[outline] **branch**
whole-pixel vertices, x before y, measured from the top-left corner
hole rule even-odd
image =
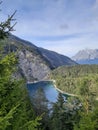
[[[14,26],[18,23],[16,22],[12,25],[11,25],[13,21],[16,21],[16,19],[13,19],[13,18],[17,11],[16,11],[10,16],[7,17],[9,18],[5,21],[0,23],[0,39],[5,39],[3,38],[8,37],[9,33],[13,31],[15,31],[14,28]]]

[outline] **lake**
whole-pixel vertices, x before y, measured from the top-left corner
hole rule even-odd
[[[59,93],[56,89],[53,84],[53,82],[49,81],[42,81],[35,83],[31,83],[27,84],[27,88],[30,96],[32,99],[33,94],[40,88],[42,88],[44,91],[47,98],[50,102],[56,102],[57,100],[58,95]]]

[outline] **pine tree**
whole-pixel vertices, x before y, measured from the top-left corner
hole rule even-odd
[[[41,121],[42,127],[46,130],[47,129],[48,130],[49,125],[48,127],[49,114],[49,110],[48,105],[49,102],[47,98],[46,97],[44,90],[40,87],[34,94],[32,98],[32,100],[33,108],[36,114],[36,116],[42,116],[42,120]]]
[[[79,130],[77,129],[82,130],[96,130],[96,129],[98,126],[98,125],[95,124],[98,124],[97,120],[98,121],[98,120],[95,115],[95,118],[94,119],[95,112],[97,116],[97,114],[96,111],[95,111],[98,104],[98,102],[96,106],[96,99],[95,101],[96,97],[95,99],[97,93],[95,92],[96,88],[96,87],[93,82],[94,79],[91,80],[90,77],[85,77],[87,78],[83,78],[85,79],[81,81],[80,84],[81,85],[80,88],[80,96],[79,96],[82,106],[82,110],[80,112],[80,120],[78,120],[76,125],[74,126],[74,130]]]
[[[53,104],[53,111],[51,115],[51,119],[52,129],[54,130],[58,130],[56,129],[60,130],[64,130],[67,128],[65,126],[66,122],[65,109],[64,105],[65,103],[64,98],[60,92],[58,96],[57,102]]]
[[[13,76],[12,76],[15,70],[17,61],[16,55],[14,53],[10,53],[7,55],[2,55],[2,52],[0,55],[0,130],[37,130],[39,125],[40,125],[39,121],[41,120],[41,117],[36,117],[32,108],[32,106],[28,97],[28,96],[25,83],[23,79],[19,80],[14,79]],[[13,31],[13,28],[16,23],[12,25],[11,26],[11,22],[15,19],[13,19],[14,14],[15,16],[16,10],[12,15],[8,17],[8,18],[5,22],[1,22],[0,25],[0,48],[1,46],[1,40],[2,40],[8,36],[11,31]]]
[[[8,37],[9,34],[11,32],[14,31],[14,26],[16,25],[17,22],[15,22],[17,20],[13,18],[16,13],[16,11],[13,14],[8,16],[8,18],[5,21],[0,22],[0,41],[1,39],[5,39],[6,37]],[[2,1],[0,2],[1,5]],[[14,23],[13,23],[14,22]]]

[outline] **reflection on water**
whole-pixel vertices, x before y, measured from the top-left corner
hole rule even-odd
[[[40,82],[27,84],[27,86],[30,97],[32,97],[36,91],[40,88],[42,88],[44,91],[47,98],[50,102],[56,102],[57,101],[58,93],[60,92],[57,91],[53,85],[54,84],[50,81],[42,81]]]

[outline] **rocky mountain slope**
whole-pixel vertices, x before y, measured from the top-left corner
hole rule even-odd
[[[59,54],[53,51],[48,50],[41,48],[39,48],[39,50],[41,53],[41,55],[46,59],[44,60],[48,60],[47,61],[50,65],[52,68],[53,69],[54,69],[60,66],[65,65],[72,65],[77,64],[75,62],[66,56]]]
[[[74,61],[67,57],[59,54],[55,52],[51,51],[41,48],[40,48],[29,42],[21,39],[13,35],[10,35],[8,39],[4,39],[6,40],[1,42],[0,43],[3,44],[5,49],[5,53],[9,52],[16,52],[19,60],[18,69],[19,74],[18,72],[16,75],[25,77],[28,82],[31,82],[37,80],[42,80],[50,73],[51,69],[53,69],[63,65],[75,65],[76,63]]]
[[[98,64],[98,49],[87,49],[79,51],[76,55],[72,57],[73,60],[80,64]]]

